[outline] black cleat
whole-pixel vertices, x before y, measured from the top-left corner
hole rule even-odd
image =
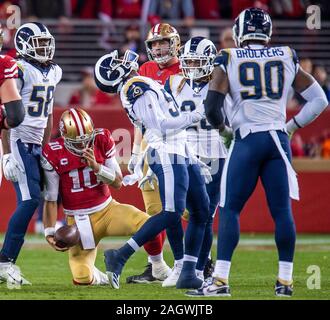
[[[281,282],[277,280],[275,287],[275,295],[281,297],[291,297],[293,293],[293,285],[285,285],[281,283]]]
[[[152,271],[152,264],[150,263],[148,263],[145,270],[142,274],[130,276],[126,278],[126,283],[145,283],[158,282],[162,282],[154,277],[153,278]]]
[[[205,281],[210,278],[212,278],[212,276],[214,269],[214,264],[212,260],[213,259],[208,258],[206,265],[205,265],[203,273]]]

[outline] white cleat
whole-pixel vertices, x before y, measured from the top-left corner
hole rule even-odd
[[[182,264],[175,264],[172,270],[170,275],[163,281],[162,286],[163,287],[171,287],[176,286],[176,284],[179,278],[182,268]]]
[[[161,261],[161,262],[152,263],[152,276],[158,280],[161,281],[163,281],[168,278],[171,273],[171,268],[167,265],[165,261]]]
[[[103,285],[109,285],[110,283],[107,274],[104,273],[99,270],[94,266],[93,279],[92,285],[94,286]]]
[[[8,287],[12,286],[21,285],[32,285],[29,281],[25,279],[21,273],[20,268],[11,262],[7,262],[5,263],[0,263],[0,282],[6,282]]]

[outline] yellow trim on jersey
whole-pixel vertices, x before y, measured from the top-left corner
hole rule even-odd
[[[228,58],[227,67],[229,65],[231,57],[231,51],[228,47],[228,49],[221,49],[224,51],[227,53],[228,53]]]
[[[135,82],[142,82],[148,85],[149,84],[145,81],[139,78],[135,77],[134,77],[130,79],[125,83],[124,88],[124,95],[127,96],[127,92],[131,85]]]

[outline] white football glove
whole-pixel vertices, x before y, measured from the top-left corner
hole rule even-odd
[[[138,161],[139,157],[139,155],[137,154],[132,153],[131,157],[128,163],[128,171],[132,174],[134,173],[134,169]]]
[[[140,145],[138,145],[134,143],[133,146],[131,157],[128,163],[128,170],[130,174],[132,174],[134,173],[134,169],[139,160],[140,150]]]
[[[144,186],[146,182],[149,182],[149,184],[152,190],[155,190],[155,185],[154,187],[153,179],[156,179],[158,181],[157,177],[151,169],[149,168],[145,176],[139,182],[138,187],[142,190],[144,190]]]
[[[210,173],[211,168],[203,162],[198,159],[198,163],[200,167],[201,171],[201,174],[204,178],[206,184],[209,184],[213,180],[211,172]]]
[[[6,179],[13,182],[17,182],[21,173],[25,173],[24,169],[18,162],[10,152],[9,154],[7,154],[3,155],[2,164],[3,172]]]

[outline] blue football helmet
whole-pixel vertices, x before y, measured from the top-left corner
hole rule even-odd
[[[209,76],[212,72],[214,68],[213,63],[217,53],[217,50],[213,42],[203,37],[193,37],[182,47],[179,58],[182,71],[185,78],[191,80],[197,80]]]
[[[119,93],[122,87],[129,75],[133,71],[137,71],[139,67],[138,62],[139,56],[134,52],[130,50],[126,50],[123,58],[118,58],[118,51],[116,50],[107,55],[102,56],[97,62],[94,69],[94,78],[97,85],[99,89],[105,92],[110,93]]]
[[[46,26],[38,22],[31,22],[23,25],[18,29],[15,35],[14,41],[16,50],[22,57],[35,60],[40,63],[44,63],[48,61],[52,60],[55,52],[55,39],[49,31]]]
[[[272,34],[272,22],[270,17],[268,13],[261,9],[257,8],[251,8],[243,11],[239,14],[235,21],[233,28],[233,38],[237,47],[241,47],[243,42],[247,40],[254,40],[263,41],[268,44]]]

